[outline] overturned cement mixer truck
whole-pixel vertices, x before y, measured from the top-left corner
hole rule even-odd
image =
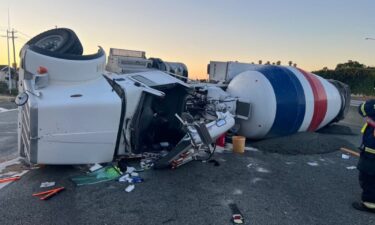
[[[259,139],[291,134],[302,131],[314,131],[344,118],[350,103],[350,91],[346,85],[337,81],[329,81],[308,72],[292,67],[265,65],[257,65],[233,62],[210,62],[209,67],[210,83],[189,82],[186,66],[182,63],[170,63],[157,58],[146,58],[145,52],[111,49],[107,66],[105,51],[99,47],[98,53],[82,56],[83,50],[80,40],[71,29],[61,28],[44,32],[29,40],[21,50],[21,64],[19,72],[19,94],[16,99],[16,103],[19,107],[18,128],[18,143],[19,153],[31,163],[50,164],[81,164],[111,162],[122,156],[152,152],[160,153],[160,158],[155,163],[155,168],[175,167],[195,159],[207,159],[215,152],[215,139],[235,126],[238,134],[254,139]]]

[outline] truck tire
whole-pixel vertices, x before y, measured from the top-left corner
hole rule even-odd
[[[82,55],[83,51],[83,47],[76,34],[72,30],[65,28],[55,28],[57,29],[52,29],[39,34],[28,41],[26,44],[32,46],[53,52],[63,54],[78,55]]]

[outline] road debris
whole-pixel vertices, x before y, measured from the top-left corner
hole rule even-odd
[[[16,177],[12,177],[4,178],[0,179],[0,183],[10,182],[19,180],[21,177],[19,176],[14,176]]]
[[[125,190],[125,191],[129,193],[130,192],[131,192],[135,189],[135,185],[130,185],[126,187]]]
[[[316,167],[314,166],[318,166],[320,165],[316,162],[307,162],[308,165],[312,166]]]
[[[346,168],[346,169],[351,170],[357,169],[357,167],[355,166],[349,166],[347,167]]]
[[[262,173],[269,173],[271,172],[267,169],[262,167],[258,167],[257,169],[256,167],[256,171]]]
[[[42,182],[40,186],[40,188],[43,188],[55,186],[55,182]]]
[[[139,173],[135,172],[133,172],[129,174],[133,177],[135,177],[139,176]]]
[[[60,187],[58,188],[52,189],[50,190],[37,193],[35,193],[31,196],[43,196],[39,198],[41,199],[39,200],[47,200],[65,189],[64,187]]]
[[[127,167],[126,172],[126,173],[130,174],[134,172],[136,169],[133,167]]]
[[[341,149],[340,147],[340,150],[350,154],[354,156],[360,157],[359,156],[361,155],[359,153],[353,150],[346,148],[342,147]]]
[[[252,147],[247,147],[249,146],[245,147],[245,151],[249,151],[258,152],[259,150],[259,149]]]
[[[131,183],[132,179],[131,179],[129,174],[125,174],[125,175],[120,177],[118,180],[120,182],[126,182]]]
[[[240,154],[244,153],[245,149],[246,138],[242,136],[233,136],[232,138],[232,142],[233,148],[232,148],[234,153],[238,153]]]
[[[127,167],[127,170],[125,175],[121,176],[118,180],[120,182],[125,182],[134,184],[135,183],[141,183],[145,180],[144,179],[140,177],[138,172],[134,172],[137,170],[133,167]]]
[[[131,178],[131,182],[129,183],[142,183],[144,181],[143,178],[136,176],[138,177],[133,177]]]
[[[253,184],[259,183],[257,182],[264,180],[261,178],[255,177],[257,178],[253,178],[251,181],[252,185]]]
[[[94,184],[104,182],[110,181],[116,179],[122,175],[119,168],[114,166],[107,166],[100,169],[90,173],[86,175],[76,176],[71,178],[72,181],[78,186]]]
[[[230,205],[229,203],[229,206],[232,212],[232,222],[235,224],[242,224],[244,223],[244,219],[241,212],[240,211],[235,203],[231,203]]]
[[[99,164],[97,163],[95,164],[91,167],[89,168],[90,172],[93,172],[97,170],[102,168],[103,167]]]
[[[342,154],[341,158],[342,156],[342,159],[349,159],[350,157],[350,156],[346,154]]]
[[[147,170],[151,169],[154,165],[153,160],[149,159],[142,159],[140,163],[141,168],[145,170]]]
[[[243,191],[239,189],[235,189],[233,192],[233,195],[242,195],[243,193]]]

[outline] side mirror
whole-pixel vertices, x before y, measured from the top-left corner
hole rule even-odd
[[[27,102],[29,97],[27,93],[25,92],[18,94],[15,99],[15,104],[18,106],[23,106]]]

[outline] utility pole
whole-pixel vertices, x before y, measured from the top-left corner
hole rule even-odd
[[[12,85],[12,78],[11,74],[10,59],[10,55],[9,40],[10,24],[10,10],[8,7],[8,21],[7,38],[7,42],[8,58],[8,72],[9,80],[8,78],[9,83],[8,88],[9,88],[9,92],[11,95]]]
[[[8,78],[9,83],[8,88],[9,86],[9,92],[11,95],[12,85],[11,71],[10,62],[10,55],[9,40],[9,29],[7,29],[7,36],[6,34],[7,42],[8,58],[8,72],[9,80]]]
[[[9,39],[12,38],[13,52],[14,61],[13,66],[14,70],[16,71],[17,66],[16,62],[15,45],[14,39],[17,38],[14,34],[15,32],[13,28],[11,32],[9,27],[6,32],[7,32],[6,36],[1,36],[4,37],[7,39],[8,63],[8,83],[9,93],[11,93],[12,87],[12,79],[11,68],[12,68],[10,60],[11,56],[10,55],[10,46]]]
[[[17,68],[16,55],[15,50],[15,40],[13,39],[18,38],[13,35],[16,33],[13,28],[11,33],[12,33],[11,39],[12,37],[13,52],[13,67],[16,72]]]
[[[7,39],[7,43],[8,59],[8,86],[9,92],[11,95],[12,85],[12,79],[11,72],[10,57],[10,53],[9,38],[10,38],[9,34],[13,32],[10,31],[10,17],[9,8],[8,11],[8,27],[7,31],[6,36],[2,36],[0,37],[5,37]]]

